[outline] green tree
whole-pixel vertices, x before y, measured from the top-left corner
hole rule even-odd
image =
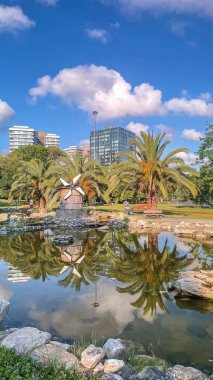
[[[65,154],[60,148],[56,147],[45,147],[41,145],[27,145],[22,147],[21,147],[12,151],[9,155],[10,157],[15,159],[18,161],[28,161],[28,162],[33,159],[37,159],[42,161],[45,162],[51,160],[55,160],[60,157],[64,157],[66,155]]]
[[[199,159],[200,164],[201,162],[200,172],[200,176],[197,182],[199,189],[198,195],[196,201],[202,204],[203,202],[209,203],[213,203],[213,124],[207,127],[205,137],[201,141],[201,145],[198,151]]]
[[[22,161],[28,162],[33,159],[41,160],[44,163],[48,161],[55,160],[60,157],[66,157],[65,153],[57,147],[49,147],[47,148],[41,145],[30,145],[24,146],[19,148],[4,156],[0,155],[0,196],[4,198],[8,198],[13,180],[14,175],[17,171]]]
[[[17,171],[13,178],[13,182],[11,188],[10,194],[11,198],[28,199],[33,198],[39,204],[39,208],[41,213],[45,213],[47,206],[47,201],[50,208],[58,198],[58,188],[56,185],[58,178],[52,174],[52,166],[54,166],[54,162],[50,161],[45,162],[37,159],[35,159],[28,162],[23,161],[21,162]]]
[[[119,156],[127,158],[128,161],[120,163],[118,169],[120,176],[124,183],[124,192],[129,188],[134,188],[138,191],[145,191],[147,196],[148,207],[156,209],[159,194],[161,194],[164,199],[168,199],[169,195],[168,189],[176,183],[178,183],[189,189],[194,198],[197,194],[197,189],[190,177],[198,175],[196,170],[189,166],[185,165],[184,160],[176,156],[181,152],[188,152],[188,150],[183,148],[175,149],[166,154],[165,151],[170,141],[164,140],[165,133],[159,133],[155,138],[153,133],[147,133],[141,132],[139,136],[128,141],[136,148],[130,148],[130,152],[119,153]]]

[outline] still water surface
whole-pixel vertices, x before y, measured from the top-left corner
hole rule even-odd
[[[176,237],[171,233],[140,235],[111,231],[103,232],[87,231],[75,233],[74,244],[64,247],[55,246],[52,241],[45,238],[43,232],[30,233],[17,236],[0,238],[0,298],[11,300],[11,306],[8,317],[0,328],[34,326],[50,332],[62,340],[69,342],[74,338],[84,336],[89,338],[93,333],[96,337],[118,337],[130,339],[143,344],[147,350],[174,363],[195,365],[202,369],[207,368],[212,369],[213,357],[213,304],[204,301],[176,300],[167,291],[167,284],[177,279],[179,271],[200,268],[213,269],[213,246],[206,244],[200,244]]]

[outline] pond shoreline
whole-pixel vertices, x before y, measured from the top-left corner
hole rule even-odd
[[[52,340],[52,336],[47,332],[41,331],[36,328],[30,327],[26,327],[18,329],[9,329],[4,331],[0,331],[0,350],[14,350],[18,357],[30,358],[41,367],[48,368],[52,363],[63,371],[70,371],[71,377],[66,377],[66,379],[72,379],[74,373],[85,378],[91,379],[95,376],[101,379],[130,380],[130,379],[163,380],[209,380],[213,379],[213,375],[208,370],[205,374],[193,367],[187,367],[180,365],[171,366],[165,361],[154,356],[147,355],[142,344],[136,345],[132,340],[126,340],[110,338],[102,345],[89,344],[88,346],[81,347],[62,343],[60,341]],[[5,351],[9,355],[9,351]]]

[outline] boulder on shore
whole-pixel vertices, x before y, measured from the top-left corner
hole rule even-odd
[[[207,271],[202,270],[198,271],[189,271],[180,273],[180,278],[176,281],[170,286],[170,290],[173,290],[177,292],[177,297],[196,297],[201,298],[208,299],[213,301],[213,270]]]
[[[91,344],[82,352],[81,357],[81,362],[84,367],[91,369],[97,366],[98,363],[103,359],[105,355],[103,350],[101,347],[97,347]]]
[[[109,338],[105,344],[104,343],[103,349],[108,359],[121,359],[125,357],[128,352],[135,348],[134,343],[130,340],[115,339]]]
[[[206,375],[200,371],[194,368],[190,367],[185,367],[181,365],[177,365],[172,368],[171,368],[167,371],[167,375],[170,376],[171,376],[172,379],[177,380],[209,380],[210,378]]]
[[[76,368],[79,362],[79,360],[73,354],[68,352],[59,346],[53,343],[49,343],[35,349],[30,355],[33,359],[42,364],[48,365],[50,362],[54,362],[61,366],[62,366],[67,369]]]
[[[38,347],[50,342],[51,336],[49,333],[41,331],[36,328],[29,327],[25,327],[17,330],[11,334],[6,337],[1,343],[1,345],[7,348],[11,349],[15,349],[15,351],[19,354],[24,354],[30,352]]]
[[[0,298],[0,323],[2,323],[6,316],[9,310],[10,302],[9,302],[5,300],[1,300]]]

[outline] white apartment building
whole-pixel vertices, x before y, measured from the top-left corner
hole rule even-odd
[[[47,133],[45,137],[45,146],[48,147],[52,146],[59,147],[60,145],[60,136],[59,136],[55,134],[53,134]]]
[[[76,153],[80,154],[81,158],[83,155],[83,150],[81,146],[71,146],[65,149],[64,150],[65,153],[70,157],[71,157],[76,154],[78,154]]]
[[[27,126],[16,126],[9,128],[9,150],[12,151],[15,149],[19,148],[26,145],[33,145],[34,143],[34,133],[35,133],[34,129],[31,128]]]

